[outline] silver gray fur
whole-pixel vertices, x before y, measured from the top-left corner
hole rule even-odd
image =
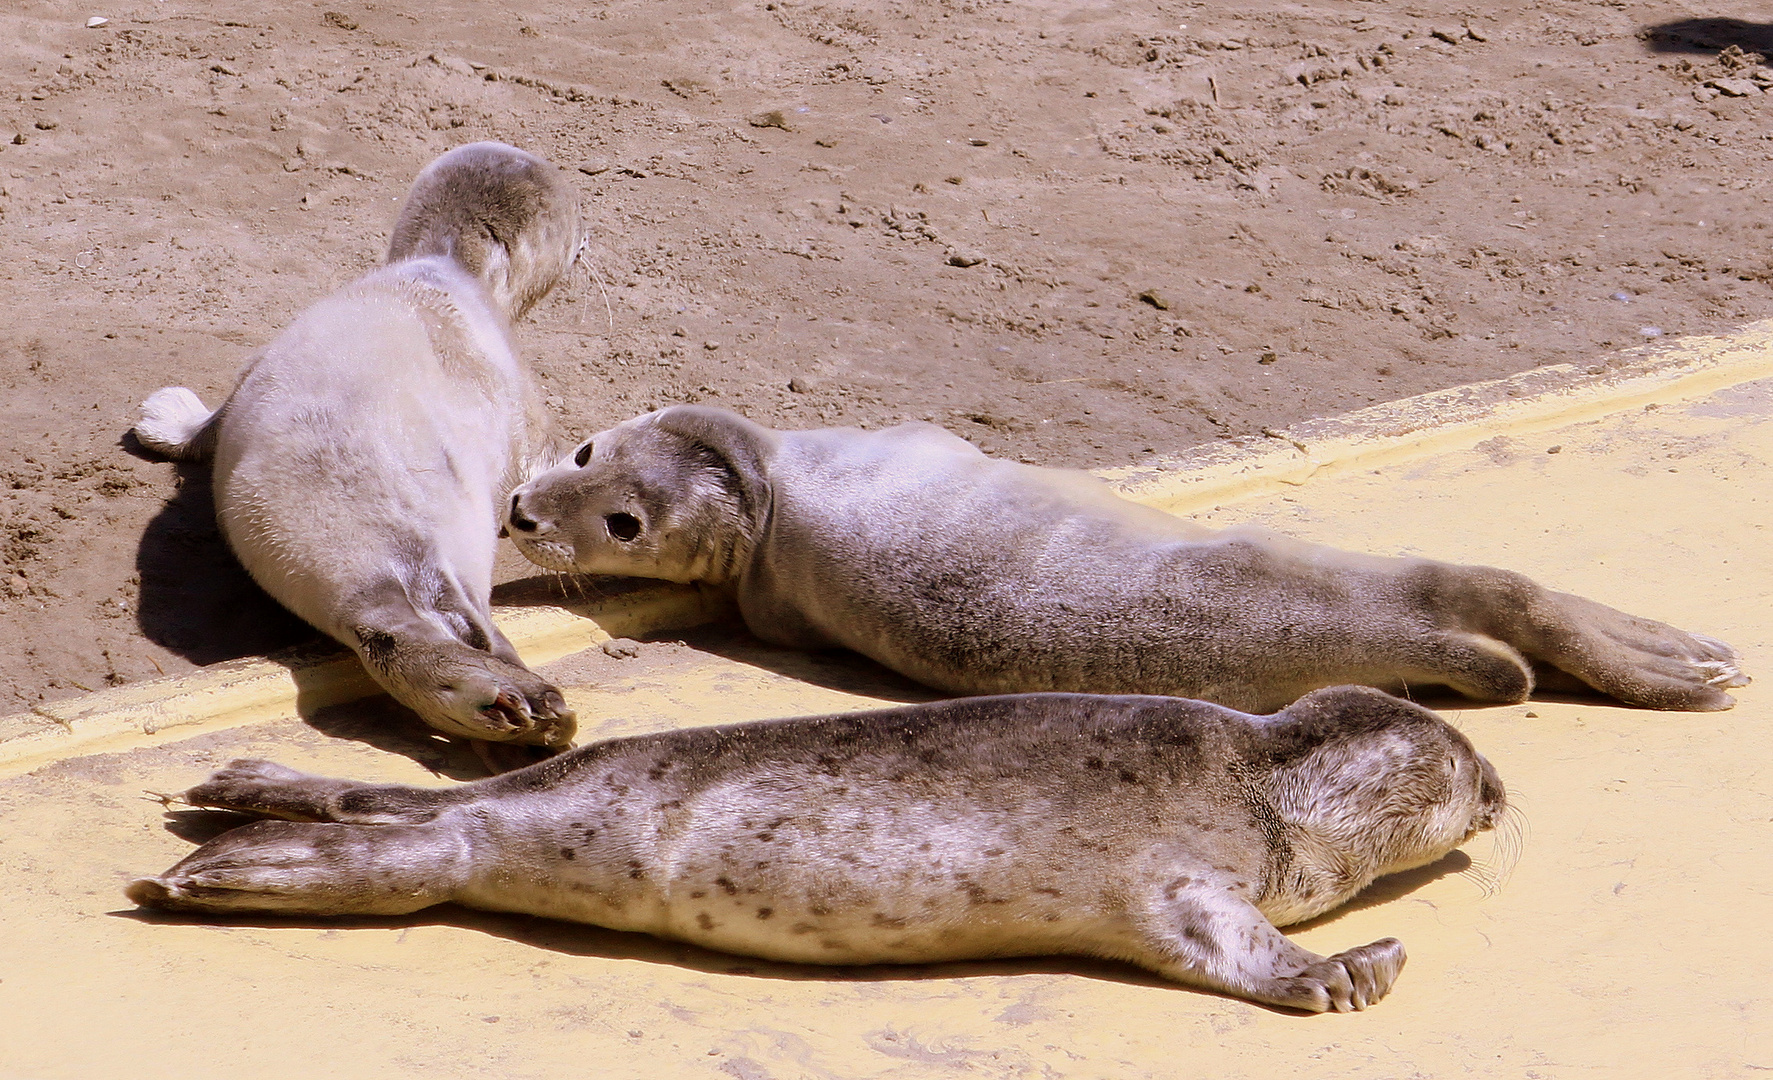
[[[1355,683],[1396,691],[1441,684],[1483,701],[1522,701],[1535,689],[1535,669],[1566,684],[1574,680],[1628,703],[1660,709],[1716,710],[1734,703],[1725,688],[1745,684],[1733,649],[1721,642],[1540,586],[1508,570],[1348,553],[1247,528],[1215,532],[1120,498],[1093,476],[996,460],[934,425],[908,424],[884,430],[773,431],[718,408],[676,406],[625,422],[583,443],[574,455],[516,490],[507,509],[507,530],[529,559],[552,569],[697,582],[732,593],[749,628],[765,640],[797,648],[848,647],[939,690],[975,694],[1055,690],[1179,695],[1262,713],[1317,687]]]
[[[385,265],[314,305],[249,361],[227,403],[212,413],[185,387],[162,389],[148,399],[135,431],[142,444],[178,459],[212,459],[218,520],[229,545],[257,582],[291,611],[355,650],[381,686],[437,729],[474,739],[559,746],[570,741],[576,722],[557,689],[527,669],[489,615],[491,579],[504,493],[559,452],[527,367],[512,349],[510,323],[548,292],[574,261],[579,241],[576,198],[547,162],[502,143],[476,143],[444,153],[417,176],[396,223]]]
[[[317,779],[267,762],[237,761],[183,796],[189,803],[289,819],[248,824],[213,839],[162,875],[132,883],[129,898],[145,906],[210,913],[403,914],[444,902],[574,920],[783,961],[840,964],[920,962],[1070,953],[1129,961],[1179,982],[1307,1011],[1362,1009],[1385,994],[1404,963],[1403,946],[1389,937],[1324,959],[1297,946],[1275,929],[1336,908],[1378,876],[1432,863],[1496,820],[1506,801],[1497,775],[1462,736],[1429,711],[1368,688],[1344,687],[1314,692],[1273,717],[1252,717],[1207,703],[1166,698],[1051,694],[963,699],[875,712],[690,729],[600,742],[489,780],[440,790]]]

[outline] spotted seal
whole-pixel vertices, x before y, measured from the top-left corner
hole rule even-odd
[[[134,431],[141,444],[179,460],[212,459],[218,522],[232,549],[260,586],[297,615],[355,650],[378,683],[435,728],[467,738],[558,746],[569,741],[576,723],[558,690],[527,669],[490,617],[489,598],[502,500],[509,488],[559,453],[526,366],[513,351],[509,326],[550,290],[576,258],[579,239],[576,197],[548,163],[515,147],[483,141],[439,156],[418,175],[402,207],[383,266],[314,305],[249,361],[226,403],[212,413],[185,387],[163,388],[148,399]]]
[[[518,771],[443,790],[314,778],[264,761],[236,761],[182,796],[189,803],[275,817],[221,833],[160,876],[133,881],[126,894],[141,906],[208,913],[405,914],[444,902],[586,922],[779,961],[830,964],[912,963],[1065,953],[1129,961],[1173,980],[1279,1006],[1313,1011],[1362,1009],[1385,995],[1406,959],[1402,944],[1388,938],[1324,958],[1302,949],[1275,929],[1336,908],[1378,876],[1432,863],[1499,819],[1507,800],[1495,772],[1462,735],[1428,710],[1366,687],[1341,687],[1313,692],[1274,716],[1255,717],[1203,702],[1158,697],[1039,694],[961,699],[878,711],[681,730],[592,743]]]
[[[1536,676],[1583,684],[1627,703],[1661,709],[1716,710],[1734,703],[1724,689],[1747,683],[1728,644],[1535,584],[1507,570],[1348,553],[1248,528],[1213,531],[1121,498],[1091,475],[996,460],[933,424],[907,424],[884,430],[773,431],[722,409],[678,405],[625,422],[582,443],[570,458],[516,489],[507,508],[507,530],[527,557],[549,569],[698,582],[733,594],[748,628],[767,641],[797,648],[847,647],[937,689],[962,695],[1057,690],[1198,697],[1254,712],[1270,711],[1319,686],[1356,683],[1394,690],[1441,684],[1480,701],[1517,702],[1533,692]]]

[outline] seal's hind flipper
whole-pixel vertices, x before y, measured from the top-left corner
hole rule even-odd
[[[258,821],[223,834],[203,845],[162,875],[133,881],[124,892],[141,907],[208,913],[271,913],[325,915],[401,915],[449,900],[458,884],[465,880],[473,856],[448,830],[439,831],[424,825],[365,825]]]
[[[152,393],[141,406],[141,416],[133,428],[137,440],[145,447],[174,460],[187,461],[204,461],[213,454],[216,438],[216,420],[221,410],[208,410],[192,390],[182,387],[166,387]]]
[[[344,823],[371,825],[424,823],[435,818],[440,810],[458,800],[460,789],[428,789],[389,784],[372,784],[310,776],[265,760],[237,759],[180,797],[193,806],[237,811],[292,821]]]

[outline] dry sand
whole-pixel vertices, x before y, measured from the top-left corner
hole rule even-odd
[[[1662,4],[1372,4],[898,2],[863,5],[616,0],[506,5],[429,0],[238,5],[202,0],[15,0],[0,13],[0,236],[9,304],[0,346],[0,712],[266,648],[308,633],[247,588],[215,536],[202,472],[132,458],[119,445],[139,400],[161,384],[184,383],[217,402],[245,356],[316,298],[374,264],[405,184],[437,152],[474,138],[508,139],[573,169],[592,224],[592,264],[520,329],[566,427],[584,433],[664,402],[713,401],[783,427],[933,418],[998,453],[1056,465],[1105,465],[1557,361],[1592,358],[1653,328],[1674,336],[1773,315],[1766,247],[1767,74],[1747,51],[1769,46],[1769,28]]]

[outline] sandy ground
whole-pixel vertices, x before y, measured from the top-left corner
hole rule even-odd
[[[1292,932],[1304,947],[1326,953],[1391,934],[1411,955],[1390,997],[1361,1014],[1303,1017],[1172,986],[1124,966],[1063,958],[845,970],[769,963],[591,927],[440,907],[407,918],[345,922],[172,919],[135,912],[120,895],[129,877],[162,870],[232,819],[158,804],[143,791],[179,791],[234,756],[264,756],[319,773],[437,785],[477,774],[473,757],[443,745],[384,698],[196,736],[141,735],[127,752],[81,756],[0,780],[0,876],[20,886],[0,890],[0,1076],[33,1080],[324,1075],[349,1080],[395,1076],[906,1080],[961,1076],[1006,1080],[1168,1078],[1657,1077],[1733,1079],[1773,1069],[1773,1007],[1764,987],[1773,952],[1757,930],[1773,918],[1768,694],[1751,685],[1731,713],[1661,715],[1589,699],[1545,699],[1503,708],[1437,702],[1497,766],[1527,831],[1518,848],[1480,838],[1436,865],[1383,881],[1339,911]],[[1203,521],[1256,523],[1310,539],[1520,567],[1546,583],[1729,639],[1763,679],[1773,656],[1765,476],[1773,466],[1773,379],[1552,430],[1497,429],[1469,449],[1320,473],[1301,486],[1204,509]],[[863,661],[772,650],[735,631],[710,628],[618,660],[595,648],[544,667],[584,718],[586,738],[920,698],[925,692]]]
[[[784,427],[933,418],[995,452],[1050,464],[1103,465],[1543,364],[1773,315],[1766,244],[1767,73],[1749,51],[1773,48],[1769,27],[1666,4],[1519,2],[1483,5],[1101,3],[920,0],[863,5],[665,0],[488,5],[464,0],[332,0],[251,7],[197,0],[17,0],[0,16],[0,272],[9,296],[0,360],[0,711],[276,646],[307,632],[248,592],[213,533],[205,477],[119,448],[138,401],[161,384],[184,383],[217,402],[243,359],[309,302],[374,264],[404,185],[448,146],[490,136],[529,147],[574,170],[591,226],[593,264],[520,329],[564,425],[584,433],[660,403],[707,400]]]

